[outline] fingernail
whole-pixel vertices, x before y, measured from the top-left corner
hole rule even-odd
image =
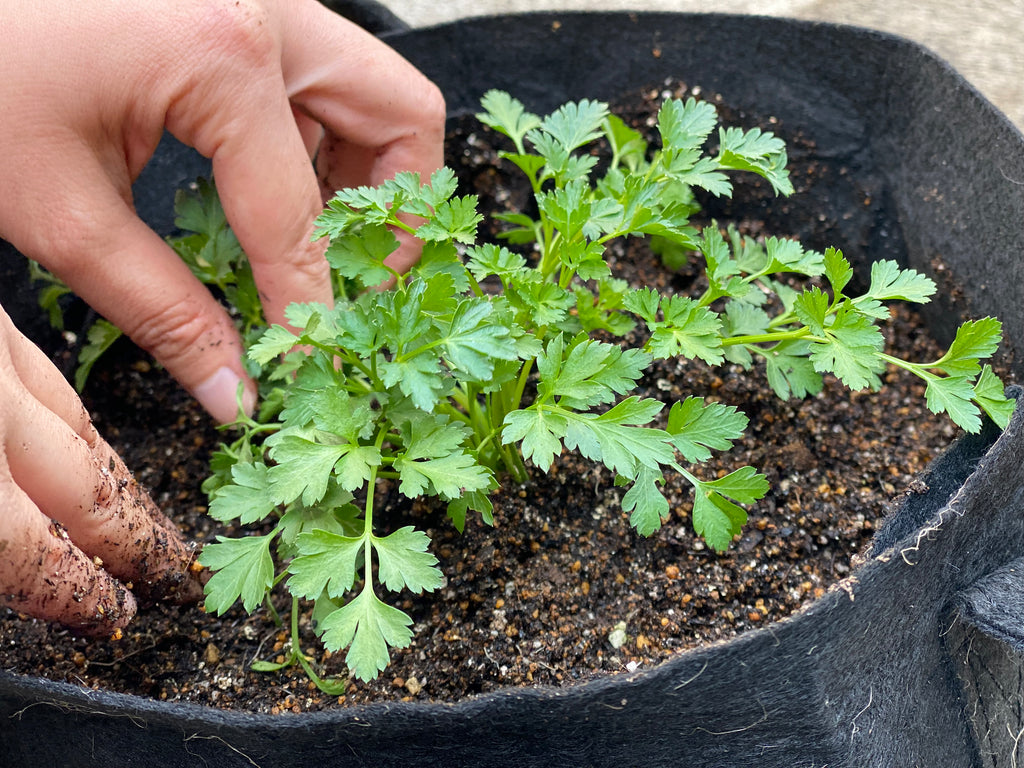
[[[203,407],[220,423],[227,423],[235,420],[238,412],[237,399],[237,392],[241,377],[228,367],[221,367],[205,381],[193,389],[193,394]],[[243,389],[242,406],[246,415],[251,415],[255,409],[256,393],[247,382]]]

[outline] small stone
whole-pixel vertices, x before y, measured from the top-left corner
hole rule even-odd
[[[416,696],[423,688],[423,687],[416,677],[409,677],[406,681],[405,688],[411,695]]]
[[[216,664],[220,661],[221,653],[215,644],[211,643],[208,643],[204,652],[204,661],[208,664]]]

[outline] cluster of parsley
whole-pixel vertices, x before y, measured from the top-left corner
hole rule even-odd
[[[704,149],[718,121],[714,106],[693,100],[667,100],[659,110],[657,151],[599,101],[570,102],[542,119],[504,92],[486,93],[478,119],[509,138],[515,150],[500,153],[530,179],[538,214],[503,214],[509,246],[477,243],[477,199],[457,196],[454,174],[445,167],[427,181],[405,172],[377,187],[342,190],[316,221],[338,286],[336,305],[292,305],[289,324],[263,330],[252,276],[210,186],[178,198],[179,227],[198,233],[171,241],[200,279],[218,286],[233,302],[249,343],[246,363],[261,383],[262,407],[255,419],[239,418],[237,438],[215,454],[206,489],[215,519],[244,526],[259,524],[261,532],[209,543],[199,561],[214,572],[206,588],[206,609],[220,614],[240,599],[247,612],[258,608],[281,581],[292,597],[292,647],[284,664],[300,663],[323,690],[337,692],[340,683],[319,678],[298,646],[299,600],[312,600],[316,632],[329,651],[344,650],[351,675],[370,680],[387,666],[390,649],[409,645],[412,621],[380,594],[436,590],[444,581],[426,534],[410,525],[380,536],[374,526],[377,483],[387,478],[407,497],[437,496],[460,531],[471,511],[492,522],[491,492],[503,475],[526,481],[526,461],[545,471],[565,449],[605,465],[624,492],[621,503],[639,534],[656,532],[670,511],[661,489],[666,471],[679,473],[694,487],[693,526],[712,549],[723,551],[746,523],[744,507],[767,493],[767,479],[750,466],[712,480],[700,478],[699,465],[741,437],[748,419],[734,407],[692,396],[672,405],[630,394],[654,359],[682,357],[749,366],[763,358],[770,385],[782,399],[820,392],[823,373],[832,373],[852,389],[878,389],[887,364],[903,368],[927,381],[927,405],[972,433],[981,428],[981,410],[1004,426],[1013,408],[992,368],[980,365],[998,346],[1002,326],[993,317],[963,324],[947,354],[935,362],[911,363],[886,355],[878,323],[890,316],[885,301],[926,302],[936,289],[931,279],[889,261],[874,263],[866,293],[846,296],[853,269],[839,250],[810,251],[793,240],[770,238],[761,243],[715,226],[693,228],[694,188],[730,196],[729,170],[759,174],[780,194],[791,194],[784,142],[768,132],[720,127],[714,155]],[[651,237],[666,257],[703,258],[709,286],[698,299],[633,287],[612,275],[603,253],[610,240],[629,236]],[[423,243],[422,260],[406,275],[398,275],[384,261],[399,245],[394,230],[409,231]],[[640,322],[650,333],[641,349],[596,340],[595,330],[622,337]],[[612,153],[606,170],[595,180],[597,158],[581,149],[603,137]],[[777,277],[784,273],[825,279],[830,288],[794,289]],[[390,279],[393,289],[373,290]]]

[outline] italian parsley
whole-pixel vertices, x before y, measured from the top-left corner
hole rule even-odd
[[[528,464],[546,472],[562,451],[570,450],[605,466],[623,492],[621,506],[642,536],[656,532],[671,510],[662,490],[666,472],[677,473],[694,488],[693,527],[715,551],[724,551],[746,521],[745,507],[765,495],[768,481],[751,466],[709,480],[699,468],[716,451],[727,451],[743,435],[748,418],[733,406],[692,397],[670,405],[632,393],[654,359],[683,357],[750,367],[762,359],[770,386],[782,399],[816,394],[828,372],[853,389],[878,389],[887,366],[901,368],[927,381],[927,405],[969,431],[980,430],[982,412],[1004,426],[1012,408],[990,366],[980,364],[999,344],[1001,326],[993,317],[965,323],[945,356],[929,363],[906,362],[885,354],[881,330],[889,301],[926,302],[936,289],[930,278],[886,260],[875,264],[865,293],[848,295],[853,269],[838,249],[814,252],[789,239],[757,241],[717,226],[693,227],[694,189],[730,196],[732,172],[755,173],[782,195],[792,193],[783,141],[756,129],[719,128],[714,106],[692,100],[666,100],[657,117],[658,149],[595,100],[570,103],[541,118],[503,91],[485,94],[479,119],[511,142],[501,157],[525,174],[536,201],[536,214],[503,213],[505,245],[478,242],[477,198],[457,195],[455,174],[445,167],[426,180],[405,172],[377,187],[341,190],[316,221],[339,290],[334,306],[292,305],[286,327],[262,328],[252,276],[208,185],[178,200],[179,225],[196,233],[174,242],[195,273],[234,301],[248,339],[247,365],[260,382],[263,405],[256,419],[238,418],[236,438],[217,452],[206,484],[212,516],[225,523],[260,526],[257,533],[207,544],[199,561],[214,572],[206,588],[206,609],[220,614],[238,601],[251,612],[281,583],[292,596],[292,652],[284,664],[298,663],[327,691],[338,684],[318,678],[298,645],[299,600],[311,601],[315,630],[328,650],[345,652],[351,675],[373,679],[412,637],[412,618],[391,604],[396,593],[434,591],[445,583],[426,534],[411,525],[383,534],[375,521],[378,481],[389,480],[407,498],[436,497],[460,531],[472,514],[492,523],[491,493],[503,476],[524,483]],[[610,240],[647,237],[667,263],[703,259],[708,286],[700,296],[663,295],[650,288],[633,288],[612,273],[604,254]],[[398,246],[395,230],[411,233],[422,242],[423,258],[406,276],[396,273],[385,260]],[[614,342],[639,326],[648,332],[639,348]],[[611,157],[601,170],[589,144],[606,141]],[[784,275],[805,277],[807,287],[794,288]]]

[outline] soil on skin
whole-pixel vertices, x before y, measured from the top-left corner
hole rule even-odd
[[[753,508],[743,534],[724,555],[716,554],[695,538],[691,523],[692,493],[684,482],[669,480],[670,519],[656,535],[641,539],[630,527],[609,473],[568,453],[547,475],[534,469],[530,485],[506,487],[495,495],[495,528],[471,521],[460,536],[436,506],[409,503],[392,488],[379,488],[385,527],[414,523],[429,534],[448,583],[432,596],[403,596],[399,605],[415,619],[412,647],[393,653],[391,666],[374,683],[350,682],[342,697],[322,695],[297,668],[270,675],[247,669],[253,660],[279,658],[288,640],[289,601],[279,594],[276,604],[285,625],[277,627],[262,613],[248,617],[238,607],[218,618],[193,607],[156,606],[141,613],[118,641],[91,640],[12,614],[0,615],[0,667],[29,674],[161,699],[264,712],[299,712],[380,700],[450,701],[512,685],[564,685],[599,675],[648,668],[684,649],[764,626],[796,612],[848,574],[897,495],[920,491],[913,478],[957,436],[955,426],[925,409],[923,385],[909,375],[890,371],[880,393],[853,394],[831,379],[819,396],[781,403],[768,389],[762,366],[747,372],[729,365],[712,371],[699,362],[657,362],[639,394],[671,403],[693,393],[740,407],[751,419],[745,440],[700,470],[707,477],[750,464],[767,474],[773,490]],[[198,406],[127,344],[94,370],[86,400],[100,430],[188,535],[203,543],[227,532],[204,515],[206,500],[199,490],[209,454],[220,438]],[[489,208],[503,209],[520,201],[523,191],[477,163],[493,161],[492,136],[477,123],[460,126],[450,143],[449,161]],[[915,315],[898,305],[885,329],[890,353],[915,360],[935,359],[941,354]],[[619,247],[611,254],[620,275],[623,261],[636,266],[637,282],[670,291],[700,291],[696,270],[668,274],[646,250]],[[657,89],[626,101],[624,116],[638,126],[649,125],[661,95]],[[307,631],[304,644],[324,675],[345,675],[342,655],[328,656]],[[756,183],[737,189],[736,209],[757,210],[764,190]],[[794,169],[798,201],[813,191],[814,174],[804,166]],[[814,146],[779,125],[768,125],[794,144],[809,158]],[[746,216],[739,221],[748,232],[759,235],[766,217]]]

